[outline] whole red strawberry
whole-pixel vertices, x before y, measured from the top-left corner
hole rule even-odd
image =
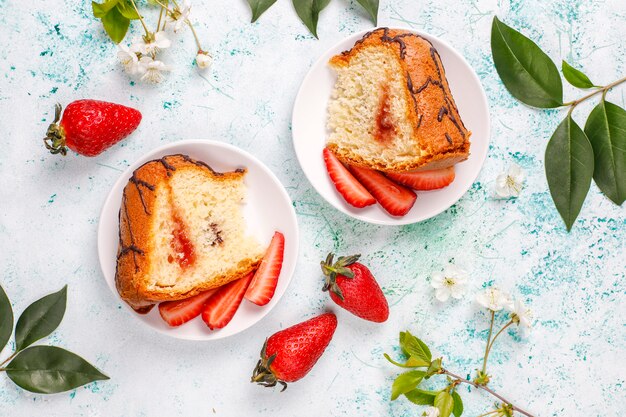
[[[67,106],[61,119],[62,106],[58,103],[55,108],[55,120],[48,128],[44,142],[47,149],[53,154],[67,155],[67,147],[84,156],[95,156],[125,138],[135,130],[142,119],[142,115],[138,110],[114,103],[87,99],[74,101]]]
[[[389,315],[388,303],[380,287],[367,267],[357,261],[361,255],[345,256],[340,256],[334,264],[334,254],[329,253],[325,261],[321,261],[321,267],[326,279],[323,291],[329,291],[331,299],[337,304],[360,318],[375,322],[383,322],[387,320]]]
[[[331,340],[337,325],[337,317],[331,313],[325,313],[318,316],[278,332],[268,338],[265,342],[261,351],[261,357],[254,370],[251,381],[264,386],[272,387],[279,383],[283,386],[283,392],[287,386],[287,382],[294,382],[304,377],[311,369],[319,359]]]

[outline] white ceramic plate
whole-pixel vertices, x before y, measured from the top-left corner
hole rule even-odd
[[[487,154],[490,134],[490,121],[486,96],[477,75],[463,57],[448,44],[433,35],[405,28],[430,40],[440,54],[451,90],[465,126],[472,132],[469,159],[456,165],[456,180],[449,186],[440,190],[425,192],[418,192],[418,198],[414,206],[408,214],[402,217],[392,217],[378,204],[360,209],[348,205],[335,188],[327,174],[323,160],[322,153],[327,137],[326,121],[327,117],[327,106],[336,78],[334,71],[329,68],[327,63],[331,57],[352,47],[367,31],[360,32],[346,38],[331,48],[316,61],[304,79],[295,101],[292,119],[293,138],[296,155],[305,174],[318,193],[337,209],[350,216],[371,223],[387,225],[398,225],[411,224],[428,219],[442,212],[457,202],[470,187],[477,177]]]
[[[272,310],[285,292],[295,270],[298,253],[299,241],[297,220],[291,200],[284,188],[274,174],[260,161],[248,153],[225,143],[201,140],[185,140],[166,145],[152,151],[145,155],[129,167],[115,183],[106,200],[102,209],[98,230],[98,250],[101,268],[105,278],[115,297],[128,307],[128,311],[141,322],[166,335],[182,339],[195,340],[210,340],[223,338],[243,331],[256,323]],[[118,245],[118,216],[123,190],[133,171],[146,162],[176,153],[186,154],[195,159],[205,162],[217,171],[229,171],[244,167],[248,169],[245,179],[247,188],[246,203],[243,210],[250,232],[263,244],[268,245],[275,230],[281,231],[285,237],[285,249],[283,265],[274,297],[266,306],[260,307],[244,300],[230,323],[222,329],[214,331],[209,330],[200,317],[178,327],[170,328],[161,318],[156,307],[146,315],[138,315],[120,299],[115,286],[116,257]]]

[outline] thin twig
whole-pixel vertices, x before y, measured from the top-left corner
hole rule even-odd
[[[18,353],[17,351],[12,354],[6,359],[2,362],[1,361],[0,366],[4,365],[5,364],[14,358],[19,352]],[[4,370],[6,368],[1,368],[0,370]]]
[[[569,102],[563,104],[563,106],[570,106],[568,114],[571,114],[574,109],[577,105],[598,94],[602,93],[604,97],[609,90],[618,85],[622,83],[626,82],[626,77],[618,80],[603,87],[599,88],[584,96],[576,100]]]
[[[495,341],[500,334],[506,329],[513,324],[513,320],[511,320],[504,326],[498,332],[493,338],[491,342],[488,346],[487,351],[487,355],[489,354],[492,348]]]
[[[510,405],[514,411],[516,411],[528,417],[534,417],[533,415],[526,411],[514,405],[509,401],[486,386],[480,385],[452,373],[447,370],[442,368],[440,372],[449,376],[459,381],[473,386],[476,388],[484,390],[504,403]]]
[[[147,36],[150,33],[147,27],[143,18],[140,13],[136,4],[134,0],[130,0],[130,1],[134,8],[137,14]]]
[[[491,338],[495,316],[495,312],[491,309],[491,320],[490,325],[485,352],[483,363],[482,373],[484,374],[486,373],[486,369],[489,351],[490,341],[491,343]]]

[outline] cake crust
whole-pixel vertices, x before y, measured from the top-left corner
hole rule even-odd
[[[148,312],[157,302],[184,299],[210,289],[215,288],[242,277],[257,268],[262,258],[244,259],[238,263],[236,272],[227,276],[219,276],[186,292],[168,291],[153,291],[146,286],[147,279],[146,275],[150,265],[150,254],[153,250],[151,235],[151,224],[156,201],[156,191],[158,186],[168,181],[175,171],[181,169],[200,169],[210,174],[213,180],[220,181],[238,179],[244,176],[246,171],[242,169],[222,173],[214,171],[211,167],[186,155],[177,154],[150,161],[135,170],[124,189],[119,216],[119,240],[115,280],[119,296],[136,311],[143,314]]]
[[[423,155],[408,161],[402,161],[391,164],[373,164],[347,149],[342,149],[332,142],[328,144],[329,149],[344,163],[366,167],[382,171],[393,172],[419,171],[445,168],[467,159],[469,153],[471,132],[467,130],[462,121],[445,76],[444,68],[438,53],[430,41],[419,35],[406,31],[380,28],[366,34],[363,38],[356,42],[353,48],[331,58],[329,62],[330,66],[336,68],[347,67],[351,59],[357,55],[361,49],[373,46],[391,48],[395,53],[401,65],[407,103],[414,104],[407,107],[405,116],[414,128],[415,136]]]

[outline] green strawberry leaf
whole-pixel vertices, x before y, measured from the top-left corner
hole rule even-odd
[[[318,39],[317,30],[317,25],[320,13],[330,2],[330,0],[292,0],[295,9],[302,22],[306,25],[310,32]]]
[[[395,400],[401,395],[416,388],[422,380],[425,374],[423,371],[414,370],[399,375],[394,381],[392,386],[391,395],[391,401]]]
[[[594,85],[588,77],[582,72],[573,67],[564,60],[562,62],[562,71],[565,78],[572,86],[583,89],[586,89],[594,87]]]
[[[462,414],[464,409],[462,400],[459,394],[455,391],[450,395],[452,395],[453,401],[454,402],[453,407],[452,413],[453,413],[455,417],[460,417]]]
[[[278,0],[247,0],[251,9],[252,15],[251,23],[253,23],[267,10]]]
[[[13,329],[13,324],[14,318],[12,309],[10,301],[1,285],[0,287],[0,353],[4,348],[10,339]]]
[[[545,154],[545,169],[550,192],[557,209],[564,221],[568,231],[571,229],[580,211],[589,190],[594,168],[594,158],[593,149],[585,133],[568,114],[566,118],[557,128],[548,143]]]
[[[22,388],[31,392],[48,394],[62,392],[99,380],[105,380],[110,379],[78,355],[57,347],[47,346],[35,346],[27,349],[18,354],[9,364],[6,368],[7,375],[13,382]]]
[[[449,417],[451,414],[454,406],[454,402],[453,398],[451,394],[444,390],[439,392],[434,399],[434,406],[439,409],[439,417]]]
[[[16,351],[22,350],[38,340],[47,336],[57,328],[62,320],[66,309],[67,286],[64,286],[60,291],[48,295],[34,302],[22,313],[17,322],[15,330]]]
[[[419,390],[420,389],[414,389],[414,390],[403,393],[407,399],[413,403],[419,405],[433,405],[437,393],[435,392]]]
[[[626,199],[626,110],[603,99],[593,110],[589,116],[584,129],[593,149],[595,163],[593,177],[600,190],[617,205],[621,205]]]
[[[358,3],[367,11],[371,18],[375,26],[376,24],[377,26],[377,18],[379,6],[379,0],[357,0]]]
[[[492,26],[491,39],[492,55],[496,69],[503,83],[510,93],[519,100],[528,105],[541,108],[553,108],[563,106],[562,82],[556,65],[534,42],[515,30],[501,22],[498,18],[494,17]]]

